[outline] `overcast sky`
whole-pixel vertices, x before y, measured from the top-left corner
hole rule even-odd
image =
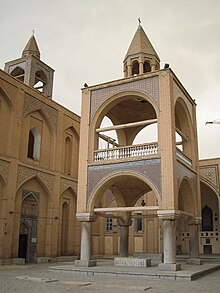
[[[137,18],[141,18],[143,28],[151,41],[161,60],[161,68],[168,63],[197,104],[197,120],[199,140],[199,148],[200,158],[220,157],[220,125],[204,125],[207,120],[220,119],[220,0],[82,0],[11,0],[6,1],[0,0],[0,68],[4,70],[4,62],[19,58],[33,30],[41,52],[41,59],[55,70],[53,99],[76,113],[80,115],[81,89],[85,82],[91,85],[123,77],[123,60],[138,25]]]

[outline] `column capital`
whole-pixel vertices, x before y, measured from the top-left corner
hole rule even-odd
[[[123,226],[128,227],[132,225],[132,219],[128,219],[120,218],[117,220],[119,226]]]
[[[176,210],[160,210],[158,211],[157,212],[158,218],[164,220],[172,220],[179,219],[180,217],[180,211]]]
[[[202,219],[201,217],[197,217],[190,219],[189,224],[190,225],[199,225],[201,223]]]
[[[83,222],[92,222],[96,220],[96,215],[93,213],[76,213],[76,217],[78,221]]]

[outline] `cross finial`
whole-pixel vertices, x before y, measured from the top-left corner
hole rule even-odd
[[[36,31],[32,30],[32,34],[34,37],[35,32]]]
[[[141,21],[140,17],[138,18],[139,26],[141,25]]]

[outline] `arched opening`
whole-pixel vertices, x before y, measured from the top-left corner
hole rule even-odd
[[[139,65],[138,60],[137,62],[136,60],[132,62],[132,75],[138,75],[139,73]]]
[[[95,209],[100,208],[100,213],[96,212],[98,218],[92,225],[92,229],[93,233],[92,238],[93,248],[92,250],[93,254],[115,255],[119,254],[120,248],[119,240],[120,236],[120,219],[128,218],[131,220],[129,226],[129,254],[133,255],[135,253],[158,253],[160,248],[159,241],[160,241],[159,236],[160,226],[156,210],[150,209],[160,205],[158,197],[148,184],[140,179],[132,175],[118,175],[111,178],[98,188],[94,196],[93,204]],[[134,208],[129,212],[118,212],[117,209],[124,206]],[[101,210],[106,208],[109,211],[105,213]]]
[[[202,210],[202,231],[213,231],[213,212],[211,208],[207,206],[205,206]]]
[[[65,165],[64,170],[65,174],[70,175],[71,175],[71,171],[72,159],[71,161],[72,155],[72,142],[70,137],[68,137],[70,136],[66,137],[65,142]]]
[[[187,163],[192,166],[193,154],[193,145],[194,141],[193,140],[192,127],[192,123],[191,121],[189,112],[184,102],[180,97],[176,102],[175,107],[175,122],[176,134],[176,138],[177,156],[181,159],[186,163]]]
[[[11,149],[10,145],[11,137],[12,126],[13,116],[13,108],[10,100],[3,90],[0,87],[0,146],[1,154],[3,154],[10,155],[10,151]]]
[[[36,194],[36,193],[23,191],[22,196],[23,197],[21,209],[20,227],[19,236],[19,240],[18,257],[21,258],[25,258],[25,259],[27,263],[31,263],[36,262],[36,255],[37,237],[38,215],[38,198],[37,200],[38,194]]]
[[[35,79],[34,88],[43,93],[46,91],[47,83],[47,78],[43,70],[40,70],[35,73]]]
[[[10,74],[10,75],[23,82],[24,82],[24,78],[25,72],[21,67],[16,67]]]
[[[40,160],[40,156],[41,142],[41,135],[40,131],[36,128],[32,128],[29,132],[28,143],[28,152],[27,157],[32,159],[39,160]]]
[[[184,254],[189,253],[189,220],[194,217],[197,213],[197,210],[195,196],[190,180],[188,178],[184,178],[181,183],[179,188],[178,197],[178,209],[183,212],[181,215],[180,219],[178,220],[177,229],[177,253],[180,254]],[[187,215],[187,217],[184,216]]]
[[[149,62],[147,61],[145,61],[144,64],[144,73],[151,72],[151,66]]]
[[[219,213],[219,198],[218,194],[209,184],[202,181],[200,184],[201,196],[201,214],[202,216],[200,242],[200,252],[206,254],[215,254],[219,252],[219,243],[220,223],[219,218],[220,220]]]
[[[53,230],[52,207],[51,197],[48,189],[45,183],[41,179],[40,177],[34,177],[24,182],[19,188],[16,195],[14,212],[13,217],[13,235],[12,237],[13,245],[11,249],[12,257],[18,258],[19,252],[23,251],[23,255],[26,252],[26,262],[36,262],[38,257],[50,256],[50,250]],[[52,224],[48,226],[48,220]],[[27,246],[25,251],[25,244]],[[20,242],[20,248],[18,247]]]
[[[76,195],[71,188],[67,188],[62,194],[62,195],[60,199],[60,211],[59,238],[59,244],[58,253],[63,256],[77,255],[79,253],[78,248],[79,250],[79,227],[80,223],[77,221],[76,216]]]
[[[96,161],[120,159],[130,158],[140,156],[155,155],[158,151],[157,122],[157,117],[155,109],[151,102],[142,97],[130,94],[112,102],[100,113],[96,122],[96,126],[94,136],[94,160]],[[148,134],[142,129],[150,130]],[[153,131],[153,135],[149,134]]]
[[[69,223],[69,207],[67,203],[68,202],[64,202],[62,208],[62,226],[61,245],[61,254],[63,255],[67,255],[68,241]]]
[[[75,129],[72,127],[66,128],[63,134],[63,155],[62,164],[63,172],[67,175],[77,178],[78,174],[78,170],[79,150],[79,136]]]

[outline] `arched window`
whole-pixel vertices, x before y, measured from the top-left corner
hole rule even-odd
[[[62,255],[66,255],[67,253],[68,243],[68,239],[69,221],[69,205],[65,202],[62,207],[62,231],[61,238],[62,236],[61,243],[61,251]]]
[[[17,67],[9,74],[12,76],[18,79],[23,82],[24,82],[24,75],[25,73],[23,69],[19,67]]]
[[[32,128],[29,132],[28,146],[28,150],[27,157],[33,159],[38,160],[40,159],[40,155],[41,139],[41,135],[40,131],[36,128]]]
[[[132,75],[139,74],[139,65],[138,61],[134,61],[132,64]]]
[[[71,175],[71,167],[72,159],[71,161],[72,155],[72,142],[70,137],[68,136],[65,140],[65,166],[64,170],[65,174],[70,175]]]
[[[150,62],[145,61],[144,64],[144,73],[151,72],[151,67],[149,63]]]
[[[202,210],[202,231],[213,231],[213,214],[212,209],[207,206],[205,206]]]
[[[47,82],[47,78],[44,72],[42,71],[44,70],[40,70],[36,72],[35,77],[35,81],[34,88],[43,93],[44,92],[46,91]]]

